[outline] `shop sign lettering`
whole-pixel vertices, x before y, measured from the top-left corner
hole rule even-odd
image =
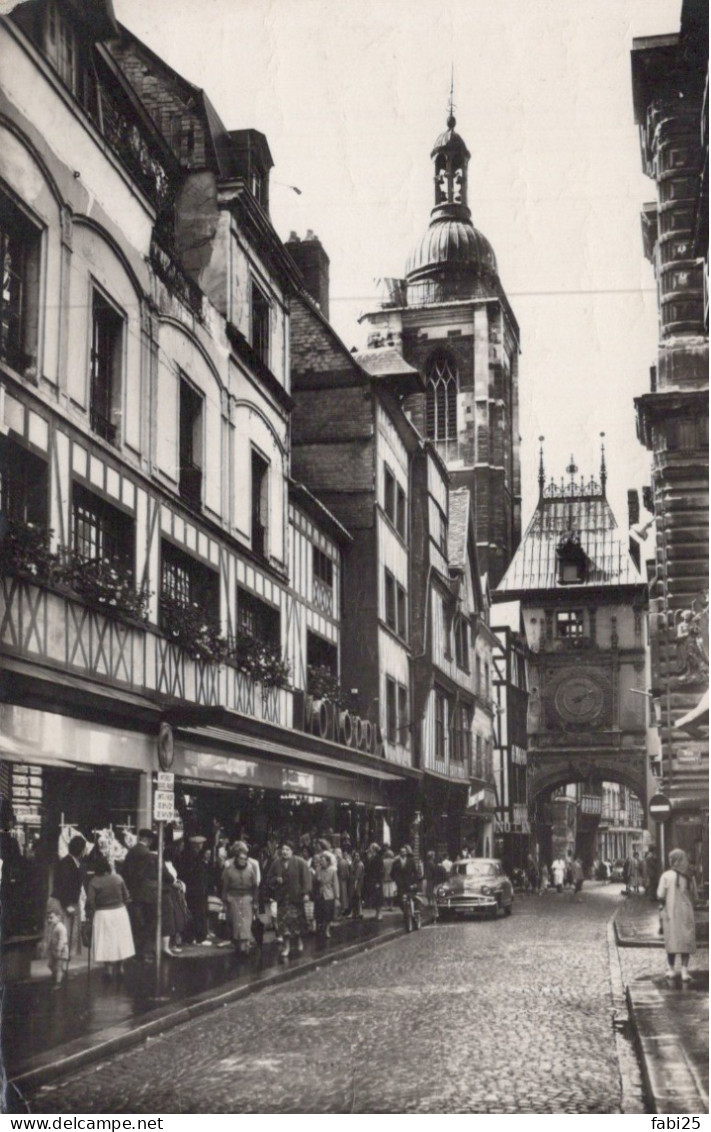
[[[379,724],[340,709],[329,700],[305,696],[304,701],[304,730],[324,739],[379,756],[383,756],[384,752],[383,736]]]
[[[175,809],[174,793],[166,791],[156,791],[154,795],[154,811],[153,815],[155,821],[173,821]]]
[[[313,775],[288,768],[283,768],[282,773],[282,788],[296,791],[305,792],[311,794],[315,793],[315,780]]]
[[[198,776],[209,771],[217,771],[220,777],[227,776],[228,778],[253,779],[257,778],[258,765],[254,762],[246,760],[214,755],[204,752],[198,752],[196,760],[193,752],[188,752],[186,759],[186,774]]]

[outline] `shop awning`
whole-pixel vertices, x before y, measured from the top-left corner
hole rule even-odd
[[[251,735],[247,736],[220,729],[210,729],[209,732],[201,732],[200,739],[229,744],[233,751],[236,747],[257,754],[265,753],[279,756],[301,764],[373,779],[393,782],[402,781],[405,776],[358,763],[351,763],[312,752],[304,751],[274,741]]]
[[[667,793],[671,802],[672,812],[683,811],[692,811],[694,810],[707,813],[709,808],[708,792],[701,789],[697,791],[676,791],[672,788],[667,788]]]
[[[463,788],[464,790],[468,790],[470,786],[470,779],[459,777],[455,778],[429,768],[425,768],[423,772],[425,779],[432,778],[449,786],[454,786]]]
[[[19,764],[54,767],[62,769],[73,768],[75,764],[69,762],[38,751],[30,745],[7,734],[0,734],[0,761],[4,761]]]
[[[682,730],[691,735],[700,735],[702,728],[709,726],[709,691],[707,690],[701,697],[695,707],[683,716],[678,719],[674,725],[675,729]]]

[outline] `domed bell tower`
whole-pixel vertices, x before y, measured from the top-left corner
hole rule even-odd
[[[362,316],[369,329],[368,348],[393,344],[426,378],[427,392],[410,395],[404,406],[421,433],[433,441],[448,468],[453,487],[468,487],[473,496],[479,566],[493,588],[501,578],[520,539],[519,397],[518,388],[519,329],[499,278],[496,258],[490,242],[474,226],[468,200],[470,151],[456,128],[452,93],[445,128],[432,146],[434,201],[427,228],[407,261],[405,279],[385,280],[387,295],[380,308]]]

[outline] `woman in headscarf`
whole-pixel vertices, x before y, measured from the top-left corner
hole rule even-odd
[[[330,937],[331,929],[335,914],[336,891],[338,886],[336,859],[333,853],[329,851],[324,851],[314,860],[314,873],[317,886],[317,896],[315,902],[315,916],[317,933]]]
[[[233,861],[225,867],[222,877],[222,898],[227,906],[227,918],[231,928],[233,942],[237,951],[243,954],[249,951],[252,945],[252,922],[255,915],[259,884],[258,870],[255,862],[249,859],[247,845],[243,842],[238,842],[232,847]]]
[[[696,950],[694,907],[696,896],[696,886],[686,853],[680,849],[673,849],[669,857],[669,868],[661,876],[657,890],[668,965],[666,976],[670,981],[676,977],[675,963],[677,953],[681,958],[681,982],[691,982],[691,977],[688,971],[689,958]]]

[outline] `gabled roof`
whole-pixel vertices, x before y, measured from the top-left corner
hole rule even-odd
[[[643,585],[643,580],[631,558],[605,494],[604,485],[594,481],[575,480],[571,477],[567,484],[562,480],[559,486],[552,480],[540,495],[536,509],[524,536],[496,592],[499,601],[541,590],[575,591],[604,586]],[[573,550],[580,561],[585,563],[584,577],[579,582],[564,584],[559,579],[559,551],[569,555]]]
[[[394,347],[381,347],[379,348],[356,353],[356,360],[373,377],[391,377],[410,376],[419,372],[410,365]]]
[[[460,570],[464,570],[466,566],[467,554],[467,545],[469,530],[469,518],[471,502],[470,492],[468,488],[463,487],[458,489],[451,489],[449,493],[449,512],[447,554],[450,567]]]
[[[475,610],[482,615],[490,605],[487,596],[486,575],[481,575],[479,571],[471,493],[467,487],[449,490],[448,530],[447,535],[447,556],[450,573],[453,582],[456,575],[463,576],[469,562]]]
[[[349,546],[353,544],[353,537],[350,533],[336,518],[332,513],[303,483],[289,479],[289,500],[303,509],[318,523],[325,529],[343,546]]]

